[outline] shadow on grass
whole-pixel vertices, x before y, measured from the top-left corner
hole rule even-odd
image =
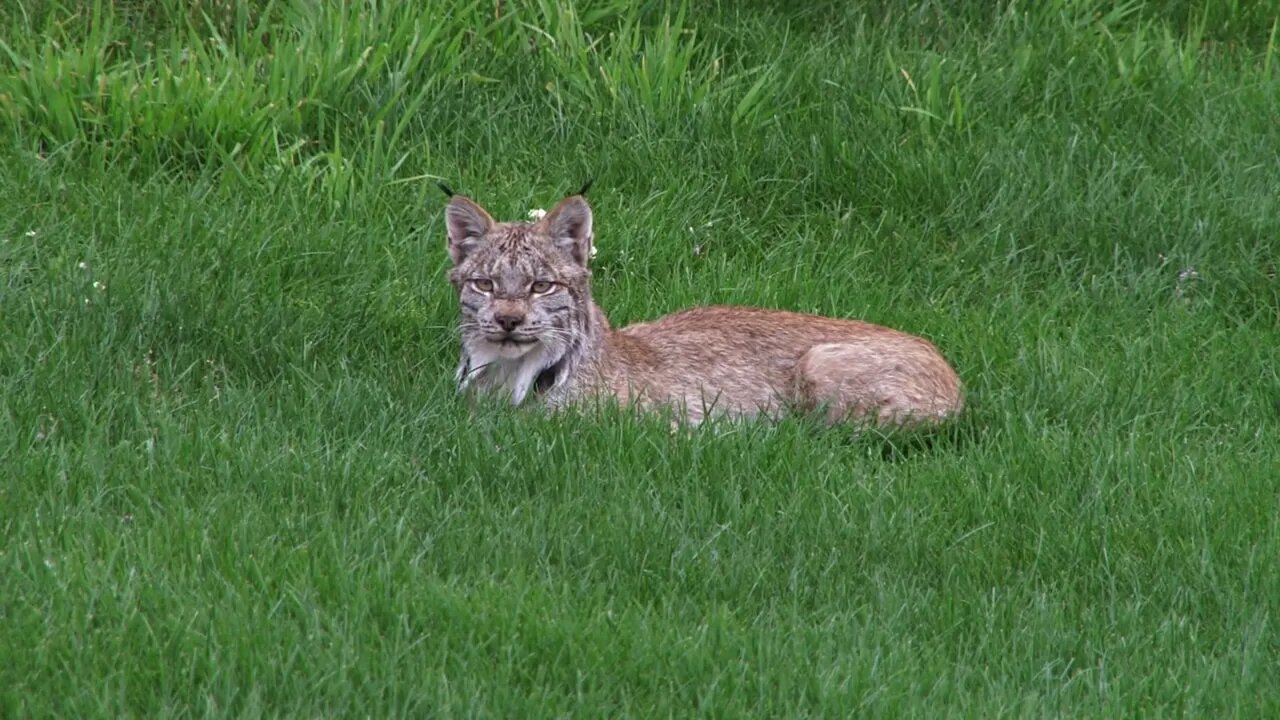
[[[546,444],[546,432],[580,440],[599,433],[608,437],[615,448],[629,440],[648,445],[664,437],[660,444],[688,442],[699,444],[751,435],[755,442],[774,442],[788,446],[797,441],[841,447],[891,464],[932,453],[955,454],[963,452],[982,437],[990,423],[970,407],[959,417],[939,425],[914,427],[874,427],[829,423],[820,412],[792,412],[774,421],[758,418],[712,418],[695,425],[679,421],[679,415],[670,409],[643,410],[619,406],[611,397],[581,407],[549,412],[532,404],[513,407],[500,397],[460,395],[458,409],[468,414],[467,426],[494,449],[521,445],[521,437],[531,430]]]

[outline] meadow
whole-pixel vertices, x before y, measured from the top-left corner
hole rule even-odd
[[[1280,716],[1280,3],[1148,0],[776,2],[167,0],[8,0],[0,5],[0,716],[5,717],[1239,717]],[[776,423],[716,423],[672,434],[665,421],[605,408],[550,418],[530,409],[468,404],[453,391],[455,297],[447,284],[441,179],[509,220],[550,205],[591,177],[596,223],[595,295],[617,326],[697,304],[749,304],[867,319],[932,338],[967,383],[966,414],[934,434],[856,434],[797,418]]]

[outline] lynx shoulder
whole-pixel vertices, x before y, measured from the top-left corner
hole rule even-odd
[[[453,263],[448,277],[457,292],[460,312],[461,359],[456,374],[460,389],[505,394],[512,403],[539,402],[555,409],[601,394],[641,407],[668,407],[695,423],[710,414],[775,417],[791,409],[825,412],[830,421],[875,422],[884,425],[934,423],[961,412],[964,397],[958,376],[933,344],[923,338],[865,322],[759,308],[714,306],[689,309],[648,322],[613,330],[592,297],[589,266],[593,239],[592,211],[582,195],[567,197],[537,222],[497,222],[473,200],[454,194],[446,209],[448,251]]]

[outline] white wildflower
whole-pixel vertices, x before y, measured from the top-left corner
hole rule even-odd
[[[83,261],[82,261],[78,263],[77,267],[81,270],[88,270],[89,266],[87,262]]]
[[[38,233],[36,229],[32,229],[27,231],[26,230],[25,236],[29,238],[35,237]]]
[[[1175,297],[1182,299],[1186,299],[1189,294],[1191,289],[1199,278],[1199,274],[1195,267],[1189,266],[1182,269],[1178,274],[1174,290]]]
[[[93,284],[94,289],[101,292],[106,290],[106,284],[99,281],[94,281]]]

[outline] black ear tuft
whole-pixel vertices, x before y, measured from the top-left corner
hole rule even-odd
[[[589,178],[584,184],[580,190],[575,194],[577,195],[584,196],[590,188],[594,182],[594,178]]]
[[[436,183],[438,187],[442,190],[447,197],[453,197],[456,193],[448,186],[444,182],[440,181]]]

